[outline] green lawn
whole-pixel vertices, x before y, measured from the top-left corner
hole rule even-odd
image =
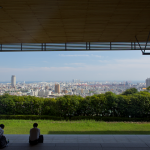
[[[40,125],[38,126],[41,130],[41,134],[150,134],[150,123],[145,123],[121,122],[110,122],[94,121],[90,120],[84,121],[62,121],[42,120],[38,120],[34,121],[30,120],[0,120],[0,124],[4,124],[5,126],[4,133],[7,134],[29,134],[30,127],[31,129],[32,127],[34,122],[36,122]]]

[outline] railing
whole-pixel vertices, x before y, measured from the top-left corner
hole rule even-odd
[[[104,42],[78,42],[76,43],[14,43],[4,44],[0,44],[0,52],[17,52],[42,51],[113,51],[130,50],[141,50],[143,55],[150,55],[150,53],[147,51],[150,50],[150,43],[142,42]]]

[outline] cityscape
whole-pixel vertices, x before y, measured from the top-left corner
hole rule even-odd
[[[41,150],[45,149],[60,150],[130,150],[150,150],[150,72],[149,68],[150,60],[150,0],[65,0],[0,0],[0,87],[0,149],[6,148],[6,150],[19,149],[29,150],[34,149]]]
[[[127,89],[132,88],[136,88],[139,92],[142,91],[146,90],[146,87],[150,86],[150,78],[147,78],[145,82],[134,83],[134,85],[131,81],[121,82],[114,82],[102,81],[104,82],[98,81],[81,81],[78,79],[73,79],[72,81],[68,81],[50,82],[40,82],[26,83],[25,81],[23,82],[17,82],[16,77],[17,76],[13,75],[11,77],[11,83],[0,83],[0,95],[7,93],[11,95],[21,96],[26,95],[34,96],[38,97],[53,98],[59,97],[65,95],[79,95],[83,97],[95,95],[93,94],[103,94],[106,92],[110,91],[118,95],[125,91]]]

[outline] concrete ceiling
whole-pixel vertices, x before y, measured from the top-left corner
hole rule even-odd
[[[135,37],[136,35],[139,41],[146,41],[148,34],[150,30],[150,0],[0,0],[0,4],[3,8],[0,11],[0,43],[53,43],[76,42],[136,42]]]

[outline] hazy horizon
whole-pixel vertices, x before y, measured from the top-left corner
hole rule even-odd
[[[10,81],[12,75],[16,75],[17,81],[70,81],[73,79],[79,79],[82,81],[92,80],[93,81],[145,81],[150,75],[150,71],[149,67],[150,61],[149,56],[142,55],[141,51],[83,51],[71,51],[73,52],[67,51],[57,51],[53,52],[14,52],[0,53],[0,82]]]
[[[103,80],[102,81],[100,80],[101,81],[95,80],[84,80],[86,81],[82,80],[78,79],[82,82],[127,82],[125,81],[132,83],[137,83],[135,82],[141,83],[142,81],[142,83],[146,81],[140,80],[129,80],[131,81],[123,80],[124,81],[117,80],[113,81],[115,80],[105,80],[107,81]],[[72,80],[65,80],[63,81],[56,80],[52,81],[25,81],[26,84],[27,83],[31,83],[36,82],[34,83],[39,82],[72,82]],[[0,81],[0,83],[11,83],[11,81]],[[23,83],[24,81],[16,81],[16,83]]]

